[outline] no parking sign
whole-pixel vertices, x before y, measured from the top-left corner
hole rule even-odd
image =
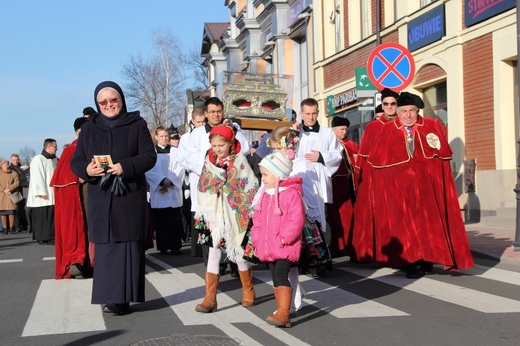
[[[380,90],[388,88],[398,92],[406,88],[412,82],[415,71],[415,64],[412,54],[404,47],[397,43],[389,42],[380,45],[373,50],[368,58],[367,67],[367,72],[370,79],[375,86]]]

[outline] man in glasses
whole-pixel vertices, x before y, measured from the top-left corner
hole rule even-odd
[[[383,124],[368,156],[368,162],[373,166],[374,206],[377,210],[374,221],[374,250],[374,259],[386,267],[400,267],[405,271],[408,278],[417,278],[432,271],[432,263],[442,264],[446,270],[470,268],[474,265],[462,218],[450,162],[453,154],[443,130],[435,119],[422,117],[419,112],[425,105],[419,96],[403,91],[397,100],[397,118],[391,123]]]
[[[355,250],[354,256],[352,256],[354,261],[367,262],[373,261],[373,257],[371,244],[373,240],[374,208],[371,197],[373,194],[372,179],[373,171],[372,165],[368,164],[369,154],[374,141],[384,124],[393,120],[396,115],[398,93],[385,87],[381,92],[383,114],[368,124],[363,134],[360,145],[356,162],[359,173],[359,180],[357,186],[356,202],[354,208],[354,219],[356,220],[352,234],[352,243]]]
[[[386,88],[382,90],[381,95],[382,102],[383,116],[387,118],[388,120],[392,120],[396,117],[397,113],[397,99],[400,95],[390,89]]]

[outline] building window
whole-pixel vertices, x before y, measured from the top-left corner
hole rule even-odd
[[[368,37],[372,34],[371,11],[371,0],[360,0],[361,2],[361,39],[364,39]]]
[[[442,82],[442,83],[434,85],[423,90],[425,107],[422,112],[423,116],[426,117],[435,119],[441,123],[445,129],[447,134],[448,123],[447,100],[447,87],[446,82]]]

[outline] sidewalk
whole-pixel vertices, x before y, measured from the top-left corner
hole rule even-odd
[[[503,229],[484,227],[479,224],[468,224],[466,226],[467,234],[471,249],[476,252],[507,262],[511,262],[520,264],[520,247],[517,252],[514,251],[513,242],[515,239],[515,229]]]

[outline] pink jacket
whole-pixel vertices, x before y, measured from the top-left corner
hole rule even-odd
[[[251,240],[252,244],[256,249],[256,255],[263,262],[271,262],[282,259],[288,260],[292,262],[297,262],[300,256],[302,243],[302,232],[306,217],[302,200],[303,193],[302,186],[302,178],[298,177],[293,177],[280,182],[279,196],[274,196],[274,189],[266,189],[259,203],[259,210],[255,210],[253,217],[253,226],[251,230]],[[279,197],[278,204],[283,215],[275,214],[275,198]]]

